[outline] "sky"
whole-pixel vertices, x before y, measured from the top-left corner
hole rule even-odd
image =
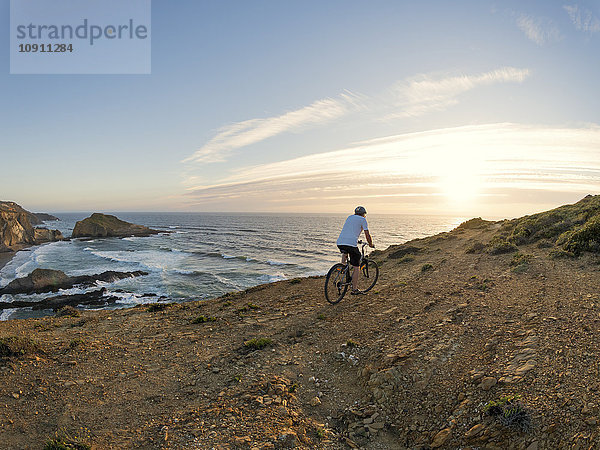
[[[529,214],[576,201],[600,189],[600,4],[596,1],[438,1],[272,0],[152,1],[150,75],[11,75],[8,50],[0,60],[0,148],[1,156],[0,199],[14,201],[34,211],[216,211],[341,213],[363,204],[371,214],[436,214],[498,218]],[[0,0],[0,37],[10,46],[10,1]]]

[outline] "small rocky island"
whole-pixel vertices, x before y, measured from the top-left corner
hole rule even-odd
[[[89,217],[76,223],[72,235],[73,238],[86,238],[109,237],[127,237],[131,236],[146,237],[164,232],[162,231],[154,230],[145,226],[133,224],[119,219],[115,216],[98,213],[94,213]]]

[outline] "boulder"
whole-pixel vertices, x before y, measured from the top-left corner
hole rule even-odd
[[[0,291],[7,291],[3,293],[27,293],[51,291],[55,288],[57,289],[68,281],[69,277],[64,272],[56,270],[38,268],[25,277],[16,279],[12,281],[4,288]]]
[[[120,237],[137,236],[144,237],[160,233],[161,231],[151,229],[142,225],[138,225],[123,221],[114,216],[97,213],[93,213],[90,217],[76,223],[72,236],[74,238],[83,238],[87,237],[91,238],[104,237]]]
[[[59,241],[64,240],[64,238],[61,232],[57,230],[51,230],[44,228],[34,228],[34,239],[36,244]]]

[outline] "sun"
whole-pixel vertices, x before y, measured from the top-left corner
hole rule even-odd
[[[446,197],[449,202],[453,204],[465,206],[473,204],[477,199],[481,191],[481,180],[479,176],[465,173],[453,173],[443,177],[440,183],[441,193]]]
[[[481,158],[475,152],[462,148],[461,151],[448,152],[444,157],[439,159],[437,163],[438,186],[441,194],[449,204],[455,207],[465,208],[473,205],[478,201],[483,189],[483,178],[482,174],[483,166]]]

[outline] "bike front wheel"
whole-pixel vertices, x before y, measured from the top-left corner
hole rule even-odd
[[[328,302],[332,304],[337,304],[345,295],[349,285],[349,283],[347,279],[346,266],[340,263],[338,263],[331,267],[331,268],[327,274],[325,281],[325,296]]]
[[[379,276],[379,268],[376,262],[372,260],[364,259],[359,268],[358,283],[358,290],[364,293],[368,292],[373,288],[377,281]]]

